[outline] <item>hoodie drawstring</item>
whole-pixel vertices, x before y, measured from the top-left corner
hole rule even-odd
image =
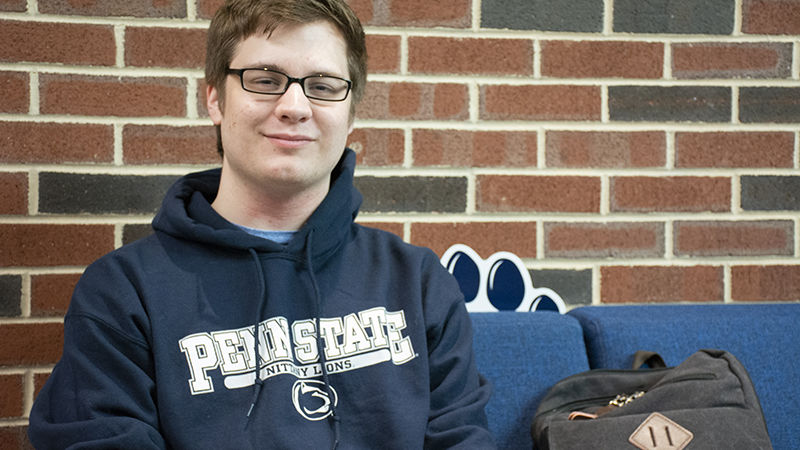
[[[260,322],[266,302],[265,296],[266,294],[266,282],[259,257],[255,249],[249,248],[248,250],[254,261],[256,267],[257,277],[259,281],[260,288],[259,299],[260,299],[258,311],[254,327],[254,338],[255,342],[254,346],[255,360],[255,379],[253,395],[251,400],[251,404],[246,415],[247,419],[245,429],[250,422],[250,416],[258,401],[261,390],[263,386],[263,381],[260,376],[259,329]]]
[[[325,348],[321,333],[322,298],[313,268],[312,259],[313,227],[306,236],[305,256],[306,264],[315,297],[316,316],[315,321],[316,331],[316,340],[324,385],[330,402],[331,412],[330,419],[333,425],[334,438],[332,448],[334,450],[338,447],[340,436],[340,420],[336,412],[335,398],[329,382],[329,376],[326,365]],[[251,415],[259,399],[263,385],[263,381],[260,376],[259,329],[260,322],[266,302],[266,281],[258,254],[255,249],[249,248],[248,250],[254,261],[260,286],[259,300],[260,304],[254,327],[255,357],[256,365],[254,389],[251,404],[246,415],[247,419],[245,429],[249,424]]]
[[[330,419],[333,424],[334,438],[332,449],[335,450],[338,446],[340,435],[340,427],[339,418],[336,412],[335,398],[329,383],[329,375],[326,366],[325,348],[321,334],[320,318],[322,313],[321,296],[312,263],[312,250],[313,228],[311,228],[307,236],[305,254],[307,267],[314,292],[316,302],[316,317],[315,321],[316,327],[316,339],[323,380],[330,403],[331,411]]]

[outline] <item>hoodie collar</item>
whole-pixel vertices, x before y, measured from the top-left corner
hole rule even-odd
[[[186,175],[177,181],[169,190],[153,223],[154,229],[175,237],[216,246],[247,251],[251,248],[259,252],[284,252],[302,254],[308,233],[314,230],[313,246],[310,250],[313,258],[323,258],[339,246],[350,231],[350,226],[357,215],[362,199],[361,195],[353,185],[355,162],[355,152],[346,148],[342,157],[332,173],[330,190],[325,198],[289,243],[285,246],[248,234],[223,218],[210,206],[218,190],[221,172],[219,168]]]

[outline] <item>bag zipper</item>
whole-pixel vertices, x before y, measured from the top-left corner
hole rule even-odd
[[[541,414],[542,416],[556,412],[565,412],[570,411],[570,417],[591,419],[598,416],[581,411],[582,408],[590,406],[598,406],[602,408],[610,408],[603,411],[600,415],[604,414],[615,407],[622,407],[646,394],[649,390],[639,389],[630,394],[623,393],[612,396],[594,397],[596,398],[578,400],[567,403],[551,409]],[[667,383],[660,384],[656,383],[652,389],[656,389],[664,386],[686,381],[707,380],[717,379],[715,374],[711,372],[698,373],[689,374],[669,380]]]

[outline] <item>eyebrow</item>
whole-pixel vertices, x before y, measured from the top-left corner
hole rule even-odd
[[[242,68],[266,68],[271,70],[278,71],[291,76],[288,69],[282,66],[277,64],[273,64],[262,62],[257,62],[252,64],[247,65],[243,65]],[[309,75],[302,75],[305,76],[314,76],[318,75],[327,76],[331,76],[339,78],[347,78],[347,74],[343,75],[337,73],[333,71],[321,70],[312,70]]]

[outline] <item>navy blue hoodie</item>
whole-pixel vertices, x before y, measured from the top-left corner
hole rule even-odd
[[[65,352],[33,405],[28,436],[37,448],[185,448],[189,449],[306,448],[385,448],[493,448],[483,409],[491,389],[477,373],[472,352],[472,329],[458,286],[430,250],[408,245],[394,235],[353,223],[362,199],[352,184],[355,156],[348,149],[334,172],[328,196],[288,244],[282,245],[250,235],[223,219],[210,206],[219,185],[219,169],[184,176],[170,189],[153,223],[155,234],[112,252],[88,267],[76,288],[65,321]],[[260,361],[260,377],[255,377],[256,360]]]

